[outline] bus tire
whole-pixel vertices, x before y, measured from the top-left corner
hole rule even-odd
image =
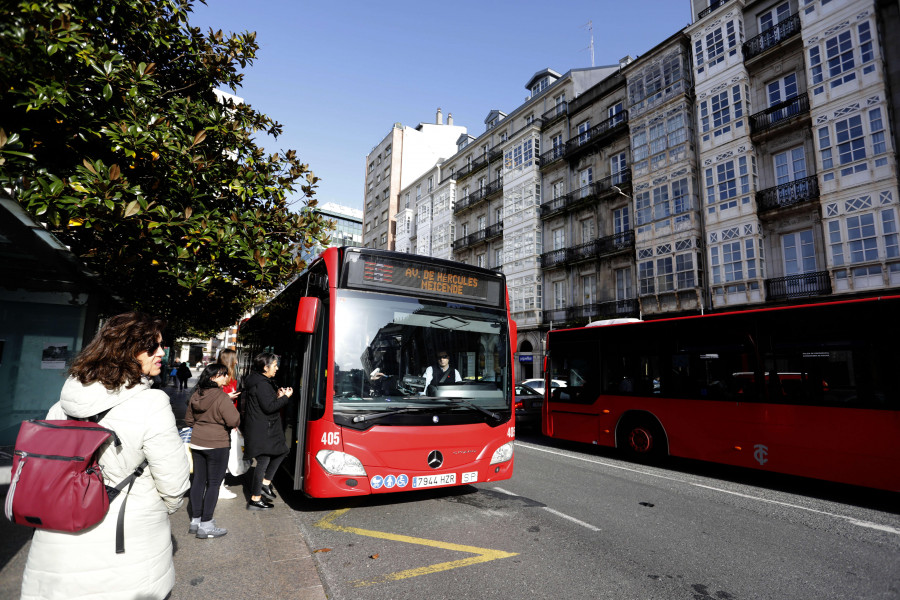
[[[667,442],[665,434],[659,422],[651,416],[646,415],[627,418],[620,424],[617,436],[618,441],[617,446],[629,458],[640,461],[649,461],[658,460],[667,455]]]

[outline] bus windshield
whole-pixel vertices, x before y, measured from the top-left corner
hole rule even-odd
[[[434,414],[469,413],[475,418],[489,421],[502,419],[495,411],[509,411],[510,386],[508,333],[505,313],[500,310],[382,294],[340,290],[337,294],[334,325],[334,412],[336,421],[348,424],[377,420],[384,416],[396,413],[428,415],[429,420]]]

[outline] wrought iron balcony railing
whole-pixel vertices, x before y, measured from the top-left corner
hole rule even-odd
[[[634,230],[628,230],[591,241],[568,249],[566,261],[570,263],[574,263],[592,259],[633,249],[635,244]]]
[[[711,0],[709,6],[698,14],[698,20],[703,18],[723,5],[727,3],[728,0]]]
[[[598,257],[617,253],[628,250],[633,249],[635,245],[635,235],[634,230],[628,230],[601,238],[595,241],[596,245],[596,254]]]
[[[540,215],[542,219],[546,219],[578,206],[585,202],[595,199],[614,187],[629,184],[631,180],[632,174],[630,170],[624,170],[600,180],[586,185],[574,191],[540,204]]]
[[[465,235],[451,242],[451,246],[453,250],[458,250],[463,248],[468,245],[468,235]]]
[[[540,155],[540,167],[544,168],[565,157],[566,147],[563,143],[563,145],[556,146],[545,152]]]
[[[764,31],[758,35],[744,43],[742,48],[745,61],[749,60],[771,48],[776,46],[800,32],[801,28],[801,22],[798,14],[796,13],[791,17]]]
[[[567,255],[567,249],[563,248],[563,249],[554,250],[541,254],[541,266],[545,269],[553,268],[566,263]]]
[[[768,300],[779,300],[812,297],[828,295],[832,293],[831,279],[827,270],[802,274],[770,279],[765,280],[766,296]]]
[[[484,233],[485,231],[484,239],[489,240],[497,237],[502,234],[503,228],[503,223],[504,222],[500,221],[485,228]]]
[[[597,320],[617,318],[634,318],[640,315],[638,299],[625,299],[622,300],[594,303],[568,307],[563,309],[550,309],[542,311],[543,323],[560,323],[583,324]]]
[[[480,188],[457,200],[454,206],[454,214],[458,214],[474,206],[486,198],[485,188]]]
[[[570,156],[585,148],[595,144],[603,143],[611,139],[617,134],[626,130],[628,122],[628,110],[623,110],[586,131],[577,135],[576,137],[566,143],[566,155]]]
[[[543,323],[549,323],[553,322],[558,323],[564,323],[567,319],[567,308],[562,308],[560,309],[551,309],[542,311]]]
[[[457,169],[453,177],[458,181],[468,176],[472,171],[472,167],[471,163],[464,165]]]
[[[484,189],[484,194],[486,198],[491,196],[498,192],[502,192],[503,184],[502,178],[494,181],[487,184]]]
[[[635,237],[633,229],[622,232],[587,242],[574,247],[546,252],[541,255],[541,268],[555,268],[564,264],[571,264],[599,258],[633,249],[635,244]]]
[[[792,206],[803,203],[815,201],[819,198],[819,192],[817,176],[813,175],[808,177],[783,184],[757,192],[756,197],[759,212],[763,212]]]
[[[810,112],[808,94],[804,93],[779,103],[766,110],[755,114],[750,117],[751,129],[751,134],[756,134],[761,133],[793,118]]]
[[[455,251],[469,246],[488,241],[499,236],[502,232],[502,221],[468,235],[464,236],[453,241],[452,246]]]
[[[568,111],[568,102],[563,101],[544,113],[541,117],[542,127],[546,127],[555,122],[566,115]]]
[[[605,319],[619,318],[638,317],[639,313],[638,304],[636,299],[627,299],[623,300],[597,303],[571,307],[567,308],[567,319],[569,322],[582,323]]]
[[[615,186],[622,186],[631,182],[632,178],[632,174],[630,169],[625,169],[595,182],[596,190],[597,195],[610,190]]]

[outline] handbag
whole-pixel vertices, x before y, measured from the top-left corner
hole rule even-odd
[[[250,461],[244,459],[244,438],[240,431],[236,428],[232,428],[230,434],[231,441],[230,445],[227,471],[234,476],[238,476],[242,475],[248,471],[250,466]]]

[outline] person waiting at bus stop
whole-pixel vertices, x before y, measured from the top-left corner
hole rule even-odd
[[[288,402],[293,392],[292,388],[278,388],[274,379],[279,367],[279,358],[274,354],[266,352],[259,354],[254,358],[249,375],[245,379],[242,397],[245,408],[243,417],[245,441],[244,455],[245,459],[256,459],[250,494],[250,499],[247,505],[247,510],[266,510],[275,506],[270,502],[276,498],[271,482],[279,467],[289,451],[285,441],[280,411]]]
[[[442,350],[437,353],[437,364],[427,367],[424,374],[425,382],[425,393],[433,395],[434,391],[432,386],[438,386],[462,382],[462,378],[458,370],[450,366],[450,355],[445,351]]]

